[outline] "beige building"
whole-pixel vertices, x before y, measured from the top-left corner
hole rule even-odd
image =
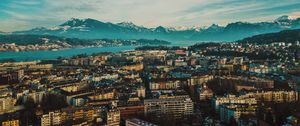
[[[139,71],[143,69],[144,68],[144,64],[140,63],[137,64],[124,66],[122,68],[129,71]]]
[[[7,97],[0,97],[0,114],[6,113],[12,111],[16,102],[16,99],[13,98],[9,96],[5,96]]]
[[[255,105],[257,104],[257,100],[254,98],[253,98],[246,96],[241,96],[229,95],[226,97],[214,97],[213,100],[213,104],[216,111],[220,111],[219,110],[220,105],[225,104],[242,104]]]
[[[44,114],[41,119],[41,126],[51,126],[60,125],[62,122],[61,117],[61,113],[59,112],[49,112],[48,114]]]
[[[174,116],[175,118],[180,117],[178,118],[183,117],[189,115],[191,115],[193,112],[193,108],[194,108],[192,100],[188,96],[186,97],[178,97],[174,96],[172,97],[163,98],[157,99],[148,99],[144,100],[144,104],[145,114],[154,114],[159,115],[164,114],[172,116]]]
[[[2,126],[19,126],[20,124],[19,120],[13,119],[15,120],[10,120],[4,121],[2,122]]]
[[[113,91],[102,93],[98,93],[88,96],[89,99],[94,100],[105,100],[114,99],[117,95],[117,91],[115,90],[111,90]]]
[[[111,111],[107,112],[107,126],[119,126],[120,124],[120,111],[118,110],[109,110]]]
[[[138,88],[137,91],[137,96],[140,97],[145,98],[146,96],[146,91],[145,87],[142,86]]]
[[[293,102],[298,101],[299,95],[298,97],[298,92],[296,91],[286,91],[280,90],[282,91],[258,91],[249,93],[244,96],[250,97],[254,97],[258,100],[263,101],[280,102]]]
[[[214,79],[213,78],[213,76],[211,75],[206,75],[202,76],[193,76],[188,80],[188,84],[189,86],[194,85],[202,85],[210,80]]]
[[[52,112],[42,115],[41,120],[41,126],[48,126],[61,125],[71,120],[72,121],[78,121],[82,120],[82,121],[90,123],[95,119],[95,115],[99,114],[100,111],[96,108],[90,107],[71,107],[69,108],[65,108],[59,111]]]

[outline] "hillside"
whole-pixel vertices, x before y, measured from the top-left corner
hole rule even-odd
[[[295,29],[297,30],[285,30],[280,32],[257,35],[243,39],[237,42],[245,42],[256,43],[265,44],[273,42],[289,42],[293,43],[297,41],[300,41],[300,29]]]

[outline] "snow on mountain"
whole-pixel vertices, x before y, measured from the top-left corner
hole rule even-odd
[[[275,18],[275,22],[283,22],[293,20],[293,18],[287,15],[282,15],[284,16],[281,16],[276,19]]]
[[[166,28],[172,31],[189,31],[193,30],[199,32],[204,29],[205,29],[205,27],[193,26],[178,26],[174,27],[168,27]]]
[[[291,28],[291,25],[294,19],[289,16],[285,15],[282,16],[274,20],[275,23],[280,24],[278,25],[282,28],[287,28],[285,29],[290,28]]]
[[[127,28],[131,28],[136,29],[143,28],[145,27],[135,25],[134,23],[130,22],[120,22],[122,23],[117,23],[117,25],[123,27]]]
[[[54,26],[56,27],[49,28],[49,30],[56,31],[57,30],[61,30],[66,31],[72,27],[70,26]]]

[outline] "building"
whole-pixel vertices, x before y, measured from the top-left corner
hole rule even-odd
[[[24,76],[24,71],[25,70],[21,69],[19,70],[18,71],[18,79],[21,80],[22,80],[22,79]]]
[[[18,119],[15,119],[11,120],[7,120],[2,122],[2,126],[19,126],[20,124],[19,120]]]
[[[59,112],[49,112],[48,114],[44,114],[41,118],[41,126],[51,126],[60,125],[62,122],[61,117],[61,113]]]
[[[165,115],[174,116],[172,117],[179,118],[184,117],[193,113],[193,108],[194,108],[192,100],[188,96],[184,97],[178,97],[175,96],[171,97],[155,99],[148,99],[144,100],[145,112],[146,116],[148,114],[154,114],[158,116]]]
[[[144,66],[144,64],[140,63],[137,64],[129,65],[121,67],[125,70],[132,71],[139,71],[143,70]]]
[[[142,105],[138,105],[136,106],[126,106],[118,107],[119,111],[120,109],[120,114],[122,119],[131,118],[137,117],[143,115],[144,115],[144,106]]]
[[[220,105],[219,116],[220,114],[220,120],[224,122],[228,123],[233,119],[235,119],[237,122],[243,114],[243,116],[255,116],[256,114],[257,107],[256,105],[242,104],[224,104]]]
[[[117,95],[117,91],[115,90],[109,90],[111,91],[107,91],[94,94],[88,96],[89,99],[94,100],[108,100],[115,99]]]
[[[206,84],[204,84],[202,88],[199,88],[199,98],[200,100],[204,100],[211,99],[213,96],[213,91],[206,86]]]
[[[16,102],[16,99],[13,98],[9,96],[5,96],[7,97],[0,97],[0,114],[6,113],[12,111]]]
[[[107,126],[119,126],[120,124],[120,111],[115,109],[108,111],[107,114]]]
[[[100,112],[98,108],[90,107],[84,106],[86,107],[75,107],[65,108],[61,110],[62,118],[63,121],[72,120],[82,120],[82,119],[86,121],[91,122],[95,119],[94,115],[96,115]]]
[[[29,98],[34,99],[32,100],[36,103],[41,103],[43,98],[46,94],[46,92],[44,91],[31,91],[25,94],[23,94],[24,101],[25,101]]]
[[[241,57],[234,57],[233,62],[234,65],[238,65],[236,64],[242,65],[243,63],[243,59],[245,58]]]
[[[175,64],[174,65],[178,67],[179,66],[187,66],[188,65],[187,62],[186,62],[183,60],[177,59],[176,61],[175,59]]]
[[[252,98],[248,96],[241,96],[229,95],[226,97],[213,97],[212,99],[213,105],[216,111],[219,112],[220,109],[219,108],[220,105],[225,104],[244,104],[255,105],[257,104],[257,100],[254,98]]]
[[[169,80],[171,81],[161,80],[157,80],[153,82],[150,82],[149,86],[150,90],[163,90],[172,89],[176,89],[180,87],[181,82],[178,80],[171,80],[173,81]]]
[[[70,121],[85,122],[91,123],[96,118],[95,115],[99,115],[100,111],[96,108],[90,107],[69,107],[71,108],[66,108],[59,110],[61,111],[50,112],[47,114],[42,115],[41,120],[41,126],[46,126],[61,125],[70,122]]]
[[[146,96],[146,91],[145,87],[142,86],[138,88],[137,91],[137,96],[140,97],[145,98]]]
[[[127,119],[126,122],[126,126],[159,126],[152,123],[139,119],[135,118],[131,119]]]
[[[76,106],[82,106],[88,101],[86,99],[79,97],[75,97],[71,99],[71,105]]]
[[[53,65],[51,64],[40,64],[38,65],[32,65],[28,66],[28,69],[41,70],[49,70],[53,68]]]
[[[243,89],[251,90],[258,89],[273,89],[274,87],[274,82],[273,80],[263,79],[265,78],[251,77],[251,78],[240,76],[226,76],[224,77],[219,77],[218,80],[221,87],[222,88],[230,90],[234,90],[238,92],[239,91]]]
[[[205,75],[203,76],[193,76],[188,80],[188,84],[189,86],[194,85],[201,85],[207,82],[208,82],[208,81],[213,79],[213,76],[211,75]]]
[[[261,91],[251,92],[244,95],[246,97],[253,97],[257,99],[258,100],[262,101],[277,102],[294,102],[298,101],[299,95],[298,97],[298,92],[296,91],[290,90],[292,91],[286,91],[282,90],[276,91],[278,90],[274,91],[270,90],[268,91]]]

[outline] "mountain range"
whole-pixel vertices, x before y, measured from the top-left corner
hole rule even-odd
[[[73,18],[60,25],[54,27],[48,28],[42,27],[24,31],[19,31],[8,33],[11,34],[18,34],[49,35],[60,36],[72,38],[89,39],[153,39],[157,39],[171,41],[234,41],[238,40],[255,35],[269,33],[278,32],[283,30],[300,29],[300,18],[292,19],[287,16],[281,16],[273,21],[267,22],[250,23],[248,22],[238,22],[230,23],[225,26],[221,26],[217,24],[214,24],[206,28],[197,27],[185,28],[184,27],[174,28],[159,26],[155,28],[148,28],[141,26],[135,25],[134,23],[128,22],[117,23],[103,22],[93,19],[79,19]]]

